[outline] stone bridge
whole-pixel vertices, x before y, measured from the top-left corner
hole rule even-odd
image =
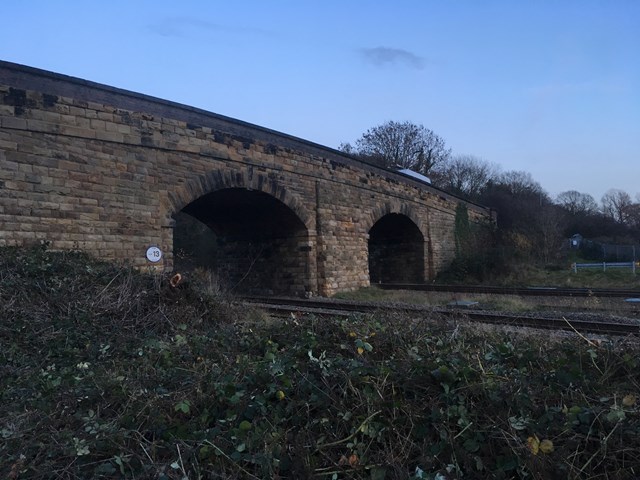
[[[491,212],[403,174],[370,165],[332,149],[271,130],[195,108],[75,78],[6,62],[0,62],[0,245],[24,245],[48,240],[52,249],[81,249],[103,259],[168,271],[197,266],[210,267],[230,286],[242,291],[330,295],[380,282],[421,282],[429,280],[450,263],[455,254],[454,232],[456,209],[463,203],[472,225],[491,221]],[[145,253],[154,246],[163,254],[150,261]]]

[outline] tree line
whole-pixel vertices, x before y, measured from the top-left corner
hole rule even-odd
[[[563,258],[563,247],[571,235],[580,234],[586,238],[607,243],[632,244],[640,242],[640,193],[633,199],[629,193],[616,189],[609,190],[598,202],[589,194],[572,190],[566,191],[552,198],[527,171],[503,171],[498,165],[472,155],[454,155],[443,139],[431,130],[415,123],[390,121],[367,130],[354,144],[342,143],[339,149],[364,161],[391,169],[407,168],[430,178],[433,185],[467,200],[495,209],[498,215],[494,244],[502,251],[512,251],[512,256],[531,262],[547,265],[561,262]]]

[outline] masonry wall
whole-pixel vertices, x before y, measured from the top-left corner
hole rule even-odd
[[[225,188],[245,188],[267,193],[286,205],[306,227],[306,234],[296,240],[300,256],[297,276],[292,277],[292,291],[330,294],[369,285],[367,237],[372,226],[387,213],[400,213],[413,221],[424,237],[424,278],[431,278],[453,259],[455,209],[460,199],[396,173],[367,165],[327,148],[289,136],[182,105],[0,61],[0,245],[20,245],[49,240],[53,249],[81,249],[107,260],[132,262],[135,266],[172,270],[174,214],[205,194]],[[146,261],[145,250],[152,244],[161,248],[165,256],[158,265]],[[470,221],[483,221],[491,217],[489,210],[469,203]]]

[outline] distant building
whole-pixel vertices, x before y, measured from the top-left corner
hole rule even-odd
[[[579,234],[575,234],[570,237],[570,248],[573,249],[578,249],[581,247],[583,240],[583,236]]]

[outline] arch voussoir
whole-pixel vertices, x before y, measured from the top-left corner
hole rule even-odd
[[[412,207],[406,203],[402,202],[387,202],[381,205],[380,205],[373,209],[368,217],[365,227],[367,232],[381,219],[385,216],[391,214],[400,214],[409,218],[416,226],[425,238],[426,235],[422,227],[422,223],[420,217]]]
[[[255,190],[271,195],[290,208],[308,229],[313,217],[296,197],[283,186],[274,180],[262,175],[252,175],[250,179],[244,172],[231,172],[219,170],[214,170],[189,180],[176,190],[168,192],[168,199],[170,204],[169,215],[174,215],[192,202],[209,193],[228,188],[243,188]]]

